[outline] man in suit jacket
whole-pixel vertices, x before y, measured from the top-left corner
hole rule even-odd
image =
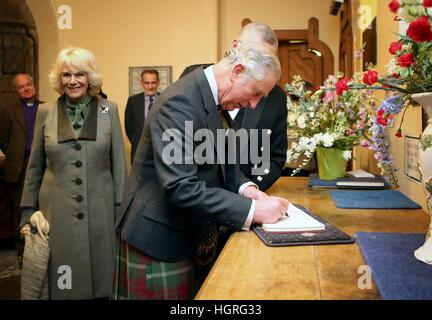
[[[141,74],[141,82],[144,92],[129,97],[127,103],[125,110],[125,130],[128,138],[131,144],[131,163],[133,161],[136,151],[142,132],[144,125],[144,121],[147,116],[149,110],[150,110],[159,94],[157,90],[160,84],[159,74],[156,69],[144,69]]]
[[[20,203],[23,187],[24,179],[29,157],[33,138],[33,131],[38,107],[41,102],[36,99],[36,91],[32,77],[27,74],[17,74],[13,79],[13,86],[20,100],[18,103],[5,107],[0,114],[0,148],[6,157],[5,172],[5,181],[8,185],[8,188],[12,202],[14,219],[15,243],[19,255],[22,255],[23,246],[19,230],[19,224],[21,217],[22,211],[20,207]]]
[[[287,136],[287,98],[285,93],[279,86],[275,86],[270,92],[267,97],[263,97],[258,105],[256,109],[243,109],[230,111],[229,113],[232,119],[237,123],[238,127],[245,129],[250,133],[250,129],[257,129],[259,133],[263,133],[270,136],[270,144],[264,147],[262,136],[258,135],[258,144],[257,149],[260,157],[264,157],[269,154],[269,159],[263,159],[263,165],[268,163],[268,167],[264,168],[263,174],[254,174],[254,169],[257,165],[251,161],[250,153],[251,145],[250,143],[239,152],[246,153],[244,157],[248,159],[247,163],[241,163],[240,167],[241,171],[263,191],[268,190],[281,175],[285,164],[288,145]],[[243,44],[257,44],[266,46],[276,54],[278,47],[278,40],[272,29],[263,23],[253,22],[243,27],[237,38],[233,40],[231,49],[234,49]],[[200,66],[207,67],[212,64],[195,64],[185,68],[180,77],[182,77]],[[269,152],[264,152],[264,148],[270,148]]]
[[[121,234],[114,297],[121,299],[171,299],[192,298],[193,270],[192,257],[205,234],[208,221],[237,230],[248,230],[251,223],[276,222],[286,211],[289,203],[286,199],[267,196],[240,173],[237,162],[226,164],[224,154],[219,147],[225,143],[225,130],[219,112],[241,108],[255,108],[262,96],[266,96],[274,86],[280,75],[280,64],[274,53],[262,46],[243,46],[223,59],[217,64],[206,69],[198,68],[166,89],[150,112],[136,153],[117,225]]]

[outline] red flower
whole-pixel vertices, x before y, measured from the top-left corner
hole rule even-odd
[[[341,95],[342,95],[344,91],[348,91],[349,90],[348,83],[349,80],[346,78],[342,78],[344,79],[340,79],[336,84],[336,94],[340,96]]]
[[[399,138],[402,137],[402,130],[399,128],[396,133],[395,136]]]
[[[432,0],[423,0],[423,5],[425,8],[432,7]]]
[[[387,124],[387,119],[382,117],[378,117],[377,120],[377,122],[383,126],[386,126]]]
[[[399,78],[399,74],[396,72],[394,72],[394,74],[393,72],[391,76],[394,78]]]
[[[400,8],[400,4],[398,0],[392,0],[389,4],[388,6],[392,12],[396,14],[399,8]]]
[[[396,59],[398,65],[402,67],[406,68],[415,63],[414,59],[413,54],[409,53],[410,54],[406,54],[402,55]]]
[[[364,73],[363,78],[363,82],[368,85],[372,85],[376,83],[378,80],[378,75],[377,71],[373,70],[368,70],[368,71]]]
[[[406,33],[408,37],[410,37],[413,41],[417,42],[432,41],[432,34],[430,22],[429,23],[428,17],[424,16],[421,16],[411,23],[410,23]]]
[[[389,50],[390,54],[394,55],[399,51],[402,49],[402,43],[398,41],[399,42],[392,42],[390,45]]]
[[[384,110],[382,109],[380,109],[377,113],[377,122],[383,126],[386,126],[388,124],[387,117],[385,114]]]

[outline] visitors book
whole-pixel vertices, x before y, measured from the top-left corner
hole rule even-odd
[[[288,217],[286,216],[283,217],[275,223],[270,224],[266,223],[262,225],[262,229],[267,232],[275,232],[279,233],[294,232],[314,232],[321,231],[325,230],[325,225],[312,217],[308,214],[302,210],[291,204],[289,204],[288,211]]]

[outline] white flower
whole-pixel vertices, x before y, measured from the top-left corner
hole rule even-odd
[[[298,127],[302,129],[306,128],[306,124],[305,117],[302,115],[300,115],[297,119],[297,123]]]
[[[327,133],[326,133],[322,135],[321,140],[323,143],[324,147],[331,147],[333,145],[334,141],[334,137],[331,135]]]
[[[307,150],[307,148],[310,143],[310,139],[306,137],[302,137],[299,139],[298,146],[299,148],[303,150]]]
[[[288,116],[288,122],[290,126],[294,126],[295,124],[297,119],[297,115],[294,113],[289,113]]]
[[[347,151],[343,151],[343,156],[346,161],[350,160],[352,155],[352,154],[351,150],[345,150]]]

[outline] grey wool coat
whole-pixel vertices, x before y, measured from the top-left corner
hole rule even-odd
[[[24,210],[21,226],[27,223],[34,210],[40,210],[50,225],[49,243],[51,252],[48,275],[50,299],[88,299],[111,296],[116,236],[114,226],[116,209],[121,203],[126,174],[126,166],[123,142],[117,108],[113,102],[94,97],[90,103],[90,111],[77,137],[66,114],[65,103],[65,96],[61,96],[56,103],[47,103],[39,106],[35,127],[33,144],[26,175],[21,205]]]

